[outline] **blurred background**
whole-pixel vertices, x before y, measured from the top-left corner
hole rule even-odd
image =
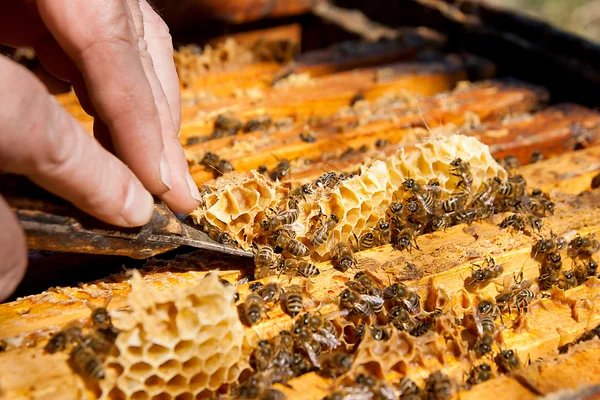
[[[485,0],[489,3],[497,5],[521,10],[522,12],[539,17],[564,29],[585,37],[589,40],[600,42],[600,0]]]

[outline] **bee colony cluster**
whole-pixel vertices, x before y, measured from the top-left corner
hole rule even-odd
[[[194,215],[206,225],[216,220],[229,237],[255,245],[255,278],[263,278],[273,274],[309,278],[321,274],[311,256],[330,257],[332,267],[342,272],[352,271],[358,267],[354,252],[389,244],[397,251],[420,250],[416,238],[424,233],[444,230],[453,225],[481,221],[497,213],[510,213],[497,225],[537,237],[533,257],[540,261],[540,274],[536,284],[533,279],[524,280],[521,272],[494,299],[481,299],[461,315],[435,307],[424,308],[419,295],[400,282],[387,284],[368,271],[358,271],[335,298],[338,309],[333,320],[319,313],[302,312],[303,289],[296,285],[283,287],[276,283],[250,283],[250,292],[239,306],[241,320],[249,326],[259,323],[278,302],[295,321],[289,330],[284,330],[272,339],[260,341],[250,360],[256,374],[236,393],[241,398],[261,398],[263,389],[269,392],[267,398],[277,398],[270,386],[312,371],[334,378],[344,375],[353,366],[353,355],[363,340],[411,342],[417,348],[429,348],[414,339],[428,335],[452,335],[457,350],[477,360],[464,385],[468,387],[489,379],[496,374],[510,372],[521,367],[517,352],[498,345],[498,334],[512,313],[523,319],[531,304],[554,286],[568,290],[596,275],[596,265],[592,255],[600,249],[594,236],[576,237],[567,244],[564,238],[542,236],[543,217],[553,214],[555,205],[548,195],[538,189],[528,190],[525,179],[514,171],[510,158],[506,162],[512,171],[508,174],[492,157],[486,147],[472,138],[451,136],[426,142],[408,155],[402,153],[383,161],[376,161],[354,174],[324,173],[314,182],[272,181],[256,173],[247,178],[235,177],[223,187],[207,189],[206,204]],[[358,375],[353,385],[326,398],[346,398],[361,393],[367,398],[422,398],[447,399],[461,386],[439,372],[433,372],[421,388],[406,377],[394,387],[364,374]],[[504,270],[491,256],[473,265],[471,276],[464,282],[467,291],[476,292],[501,276]],[[572,270],[563,269],[559,251],[568,247],[576,267]],[[398,369],[399,362],[408,365],[410,358],[398,354],[396,360],[381,371]],[[377,364],[385,353],[397,353],[398,342],[371,360]],[[472,336],[471,344],[460,338],[462,329]],[[347,217],[353,210],[362,210],[357,218]],[[308,222],[308,226],[297,227],[299,220]]]
[[[390,65],[348,43],[338,53],[365,68],[346,72],[337,58],[296,65],[294,71],[282,73],[275,61],[287,60],[291,47],[272,58],[229,42],[201,51],[190,46],[175,54],[184,90],[181,138],[191,170],[204,199],[188,220],[224,246],[237,246],[255,253],[252,267],[214,254],[152,260],[141,273],[129,272],[77,288],[60,288],[0,306],[0,315],[12,313],[14,323],[0,324],[0,336],[7,345],[0,358],[22,348],[27,361],[32,350],[41,363],[67,364],[77,391],[73,398],[136,399],[432,399],[500,397],[499,390],[529,399],[567,387],[548,384],[555,378],[541,375],[566,361],[598,354],[600,282],[597,267],[600,194],[592,180],[600,153],[594,146],[600,136],[600,113],[573,104],[545,106],[548,92],[526,84],[490,81],[460,83],[466,76],[466,61],[449,55],[430,63],[417,59]],[[583,367],[570,374],[569,381],[600,383]],[[71,96],[59,100],[85,124],[89,122]],[[22,327],[21,320],[39,318],[35,328]],[[17,394],[1,375],[0,388]],[[112,299],[102,307],[93,306],[99,299]],[[40,338],[29,350],[30,334]],[[35,385],[52,384],[50,378]]]

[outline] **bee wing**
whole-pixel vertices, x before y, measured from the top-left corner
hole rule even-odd
[[[407,300],[408,299],[403,299],[403,303],[404,303],[408,310],[414,313],[415,312],[419,309],[418,308]]]
[[[364,389],[362,393],[354,393],[348,394],[343,397],[343,400],[369,400],[373,399],[374,395],[371,391],[366,391]]]
[[[382,399],[389,400],[393,400],[396,398],[394,394],[394,392],[392,388],[385,384],[384,384],[380,387],[379,394],[380,394]]]
[[[480,336],[484,334],[482,323],[481,325],[481,320],[478,309],[474,305],[473,310],[473,315],[475,323],[477,328],[477,332]]]
[[[313,333],[313,338],[317,341],[328,346],[331,350],[336,348],[341,344],[331,333],[321,329],[319,333]]]
[[[303,346],[310,360],[313,364],[315,367],[320,368],[320,364],[317,356],[315,352],[311,346],[307,343],[303,343]]]
[[[371,305],[374,306],[378,306],[383,305],[384,301],[383,297],[370,295],[364,294],[360,294],[360,298],[366,301]]]
[[[283,229],[287,231],[293,232],[296,235],[301,235],[303,234],[305,229],[303,225],[302,224],[298,222],[293,222],[295,223],[283,225],[282,228]]]
[[[358,311],[365,315],[370,313],[370,303],[367,301],[363,301],[365,302],[357,302],[354,306]]]

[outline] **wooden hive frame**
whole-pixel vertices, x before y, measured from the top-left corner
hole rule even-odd
[[[545,218],[545,231],[563,235],[600,233],[599,192],[591,187],[600,167],[600,113],[579,105],[562,103],[547,106],[548,91],[528,84],[492,81],[454,89],[457,83],[476,71],[491,79],[490,61],[461,57],[434,57],[433,61],[418,61],[419,53],[444,48],[444,41],[428,32],[419,46],[391,44],[370,52],[352,51],[341,59],[334,49],[304,54],[294,69],[295,74],[310,73],[309,82],[282,89],[269,84],[282,73],[282,66],[272,63],[231,66],[230,70],[200,77],[185,90],[181,136],[194,178],[199,185],[214,179],[214,172],[196,162],[209,150],[231,161],[237,170],[244,172],[262,165],[272,168],[279,158],[300,159],[293,178],[314,179],[327,169],[354,170],[366,157],[382,157],[417,143],[428,133],[424,128],[457,130],[487,143],[496,158],[513,154],[526,165],[535,151],[541,151],[547,160],[518,168],[530,186],[548,191],[557,204],[555,215]],[[2,398],[94,398],[69,367],[65,353],[44,354],[42,348],[48,335],[73,321],[86,319],[90,313],[87,304],[111,295],[110,310],[124,307],[131,288],[124,273],[75,287],[60,287],[0,305],[0,338],[13,349],[0,354],[0,385]],[[368,270],[383,280],[401,280],[425,299],[441,287],[454,304],[471,303],[476,295],[463,290],[466,275],[470,274],[471,264],[491,255],[504,267],[503,278],[522,271],[526,280],[538,276],[538,263],[531,258],[533,236],[498,229],[499,215],[490,221],[457,226],[418,238],[421,251],[398,253],[388,245],[356,253],[359,270]],[[600,292],[598,280],[593,279],[564,293],[556,291],[527,313],[524,324],[505,328],[500,335],[505,346],[516,349],[522,360],[542,360],[522,369],[543,394],[584,384],[600,384],[597,342],[579,345],[567,354],[556,358],[557,347],[574,340],[600,322],[600,314],[596,305]],[[215,260],[203,253],[171,260],[153,260],[142,270],[147,283],[162,290],[195,285],[211,269],[220,269],[219,276],[233,282],[249,274],[248,267],[226,258]],[[274,119],[293,118],[291,130],[270,130],[268,143],[257,144],[265,132],[251,133],[204,141],[211,134],[215,118],[221,114],[231,114],[244,121],[266,113]],[[323,304],[319,311],[324,315],[335,314],[336,307],[332,300],[357,270],[344,273],[334,270],[329,262],[317,264],[323,273],[311,279],[310,292],[312,299]],[[441,363],[432,357],[403,371],[385,371],[384,379],[396,383],[403,373],[418,381],[437,368],[460,382],[472,364],[469,359],[446,355]],[[372,104],[388,91],[402,91],[407,102],[389,110],[388,119],[361,121],[357,113],[339,113],[359,93]],[[513,376],[503,375],[459,394],[461,398],[496,396],[531,398],[536,396]],[[278,387],[291,399],[320,399],[337,385],[330,379],[311,373],[289,380],[289,387]],[[277,308],[269,311],[270,319],[246,330],[247,341],[252,345],[290,327],[292,319]],[[71,94],[59,98],[63,105],[89,128],[91,120],[84,114]],[[302,142],[298,135],[308,124],[318,140],[313,143]],[[497,285],[489,285],[476,294],[490,297],[497,293]],[[253,96],[235,88],[259,88],[261,96]],[[248,284],[237,287],[242,299],[248,292]],[[375,141],[384,138],[390,143],[379,149]],[[191,137],[200,138],[200,143],[186,145]],[[342,143],[344,148],[331,152],[324,151]]]

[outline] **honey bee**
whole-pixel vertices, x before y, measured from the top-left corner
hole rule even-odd
[[[235,170],[234,166],[227,160],[223,159],[220,159],[218,165],[216,169],[220,174],[224,174]]]
[[[229,116],[223,115],[219,115],[215,121],[213,133],[211,134],[211,138],[223,138],[221,137],[236,135],[238,131],[242,129],[242,122],[235,118]]]
[[[51,337],[49,341],[46,345],[44,349],[48,354],[53,354],[59,351],[62,351],[76,342],[76,338],[80,337],[82,334],[82,330],[80,326],[70,326],[60,331]]]
[[[291,370],[294,366],[294,356],[293,351],[294,341],[290,333],[286,331],[282,331],[278,336],[274,338],[273,352],[273,356],[270,363],[270,367],[276,369],[282,369]],[[293,375],[293,370],[289,373]]]
[[[289,233],[281,229],[274,232],[274,233],[270,238],[273,244],[281,248],[296,257],[300,257],[300,258],[308,256],[310,254],[310,250],[302,243],[290,237]]]
[[[369,301],[362,299],[360,295],[353,290],[349,289],[344,289],[340,295],[340,300],[339,307],[345,312],[341,314],[357,315],[361,318],[368,318],[372,314],[372,310]]]
[[[355,276],[353,281],[347,282],[351,289],[358,293],[361,300],[367,301],[371,310],[376,314],[381,314],[383,311],[384,301],[378,280],[376,277],[366,272],[358,272]]]
[[[401,331],[405,331],[410,332],[418,327],[418,321],[412,316],[409,313],[405,308],[401,306],[397,306],[390,310],[387,317],[389,322],[397,329]]]
[[[273,172],[273,176],[271,178],[274,180],[281,180],[290,174],[291,168],[292,168],[290,162],[286,159],[281,159],[283,160],[279,160]]]
[[[392,301],[396,305],[400,304],[408,295],[409,291],[406,286],[402,282],[398,282],[392,284],[385,288],[382,293],[384,300],[388,301]]]
[[[322,364],[321,370],[321,374],[335,379],[339,376],[347,372],[352,366],[353,358],[351,354],[345,352],[339,351],[331,354],[326,357]]]
[[[477,329],[477,333],[481,336],[487,333],[495,336],[496,330],[495,320],[499,313],[498,309],[491,301],[487,300],[481,300],[474,312],[474,318],[476,325]]]
[[[551,252],[546,254],[546,256],[543,260],[540,269],[540,275],[539,279],[540,283],[540,288],[543,290],[549,290],[553,286],[558,285],[560,277],[560,271],[562,267],[562,261],[560,253],[556,252]]]
[[[335,214],[331,214],[331,215],[319,228],[315,230],[310,240],[312,246],[317,247],[323,245],[327,241],[329,237],[331,232],[339,222],[339,218]]]
[[[210,168],[218,168],[219,158],[216,154],[209,152],[207,152],[200,161],[200,164]]]
[[[430,214],[420,205],[418,201],[414,200],[416,198],[412,197],[406,204],[406,209],[408,212],[408,221],[416,225],[422,226],[427,224],[429,220]]]
[[[344,272],[351,268],[356,266],[356,260],[354,257],[353,252],[351,248],[347,243],[343,242],[339,242],[334,246],[332,253],[332,264],[334,268],[342,272]]]
[[[578,284],[582,284],[590,277],[596,275],[597,270],[598,266],[596,261],[593,258],[589,257],[585,262],[580,265],[578,264],[576,270],[575,268],[575,273]]]
[[[375,276],[369,272],[365,271],[361,271],[356,273],[353,280],[361,286],[365,290],[357,290],[362,293],[367,293],[373,295],[381,296],[382,294],[381,288],[382,284],[380,280]]]
[[[285,400],[285,395],[278,390],[268,387],[275,382],[269,377],[261,376],[262,372],[253,376],[244,384],[240,386],[237,390],[235,398],[243,399],[266,400]],[[280,382],[285,384],[285,381]]]
[[[237,247],[236,241],[231,238],[228,233],[222,231],[218,228],[209,224],[204,225],[204,229],[211,239],[215,240],[217,242],[229,247]]]
[[[389,141],[384,139],[378,139],[375,143],[376,148],[378,148],[380,149],[385,147],[389,145]]]
[[[554,214],[554,208],[555,204],[550,199],[548,195],[544,193],[539,189],[534,189],[528,199],[526,200],[525,205],[526,209],[530,212],[537,215],[541,215],[545,216],[547,212],[552,215]]]
[[[488,180],[484,185],[483,189],[482,189],[474,195],[474,206],[483,208],[483,214],[488,215],[492,214],[494,211],[494,201],[501,184],[501,180],[497,177],[495,177]]]
[[[443,201],[441,206],[444,212],[449,213],[456,212],[463,209],[466,204],[467,200],[467,195],[464,193],[460,193],[447,199]]]
[[[491,257],[487,257],[483,265],[472,264],[478,268],[476,269],[472,268],[472,273],[470,278],[470,282],[466,286],[476,286],[479,288],[483,287],[489,283],[493,279],[498,278],[502,274],[504,270],[502,266],[495,263],[495,260]]]
[[[318,187],[329,188],[333,188],[341,181],[335,172],[326,172],[316,179],[315,184]]]
[[[516,169],[520,167],[520,163],[517,157],[513,155],[507,155],[504,159],[502,165],[508,170],[512,170]]]
[[[372,337],[376,340],[388,340],[391,336],[391,332],[389,331],[387,326],[375,325],[377,326],[371,326],[370,329],[370,333]]]
[[[397,221],[402,219],[404,211],[404,206],[401,202],[397,201],[395,201],[390,203],[388,207],[387,211],[389,215],[392,219]]]
[[[318,358],[321,353],[322,349],[322,345],[319,341],[315,340],[312,331],[308,328],[298,324],[294,326],[293,332],[294,336],[295,347],[303,350],[306,354],[313,365],[318,368],[320,367],[320,363]]]
[[[404,375],[400,380],[399,384],[400,394],[400,400],[422,400],[423,396],[422,390],[418,387],[416,383],[409,378]]]
[[[247,121],[244,127],[244,132],[252,132],[262,130],[266,130],[272,125],[272,120],[270,116],[266,115],[262,115],[251,119]]]
[[[448,227],[449,223],[447,218],[445,214],[444,215],[436,216],[432,217],[430,221],[432,231],[436,231],[444,230]]]
[[[87,344],[87,340],[80,336],[75,339],[78,344],[72,350],[69,357],[69,363],[75,372],[84,377],[96,380],[104,379],[105,373],[101,360],[93,349]]]
[[[364,399],[389,400],[395,400],[396,397],[392,388],[384,382],[376,380],[372,377],[361,374],[355,379],[355,384],[351,389],[351,393],[352,399],[360,400],[362,395]]]
[[[305,326],[312,330],[314,339],[324,344],[331,349],[336,348],[341,344],[337,338],[337,332],[332,322],[318,315],[310,315],[309,313],[305,313],[296,323],[302,326]]]
[[[535,299],[535,294],[528,289],[532,285],[532,280],[523,280],[523,272],[521,271],[517,276],[513,275],[513,279],[515,284],[505,289],[496,296],[495,299],[497,307],[502,311],[508,311],[510,314],[511,307],[516,305],[518,310],[523,306],[527,306],[531,297],[531,293]],[[519,295],[518,306],[517,303],[517,295]]]
[[[573,271],[563,271],[559,279],[558,283],[558,287],[563,290],[567,290],[577,286],[578,282],[576,275]]]
[[[390,224],[384,219],[380,219],[374,231],[376,235],[376,245],[379,246],[384,245],[389,243],[391,239],[391,233]]]
[[[267,277],[269,274],[271,269],[275,268],[277,264],[277,259],[276,255],[271,247],[267,245],[260,247],[255,257],[255,279],[259,279]]]
[[[259,295],[261,296],[264,303],[276,303],[279,301],[281,290],[281,288],[279,284],[275,282],[270,282],[258,290]]]
[[[471,172],[469,163],[459,158],[455,158],[450,164],[450,175],[460,178],[456,186],[459,190],[461,189],[470,193],[473,180],[473,176]]]
[[[502,196],[507,197],[511,197],[515,198],[525,195],[525,190],[526,182],[521,175],[514,175],[509,177],[507,181],[502,183],[498,189],[498,193]]]
[[[590,234],[582,238],[579,234],[573,239],[569,243],[568,248],[568,252],[569,256],[573,258],[580,257],[589,257],[600,250],[600,242],[596,239],[594,234]]]
[[[456,390],[455,384],[451,381],[449,377],[439,371],[435,371],[428,376],[425,381],[425,391],[427,399],[436,400],[446,400],[452,398]]]
[[[414,247],[418,250],[420,250],[416,241],[414,228],[407,227],[401,230],[396,229],[393,233],[391,243],[394,249],[402,251],[405,250],[412,252],[412,248]]]
[[[302,186],[291,191],[288,204],[290,204],[290,208],[296,208],[300,200],[306,201],[308,196],[312,195],[315,193],[312,186],[311,182],[302,185]]]
[[[430,189],[430,185],[426,188],[422,185],[418,183],[412,178],[408,178],[403,181],[402,185],[404,186],[405,190],[409,190],[413,193],[416,200],[424,210],[428,214],[434,214],[435,210],[435,196],[431,192],[434,190]]]
[[[95,352],[107,354],[110,350],[115,342],[118,335],[119,331],[112,323],[111,317],[107,310],[106,305],[103,307],[96,307],[92,309],[92,313],[90,319],[91,324],[93,329],[92,333],[88,336],[88,344]]]
[[[531,163],[535,163],[543,160],[544,158],[544,154],[539,151],[534,151],[532,154],[529,162]]]
[[[514,295],[514,301],[515,307],[519,313],[525,312],[526,314],[528,311],[528,307],[531,302],[537,298],[536,293],[529,289],[523,289],[519,291]]]
[[[494,340],[491,334],[485,334],[479,337],[475,343],[475,353],[478,358],[480,358],[489,353],[492,352],[492,348]]]
[[[265,165],[259,165],[257,168],[257,172],[263,175],[265,175],[267,173],[268,169]]]
[[[375,242],[375,234],[372,232],[366,232],[362,234],[361,233],[360,237],[356,237],[356,235],[354,235],[355,238],[357,243],[357,247],[359,251],[362,251],[367,249],[372,248]]]
[[[263,219],[260,223],[261,229],[266,233],[272,232],[283,226],[290,225],[296,221],[298,217],[298,209],[289,209],[277,213],[272,217]]]
[[[285,273],[290,276],[294,276],[297,274],[304,277],[309,277],[319,275],[320,271],[315,265],[308,261],[289,258],[281,261],[280,270],[283,273]]]
[[[468,376],[467,381],[466,381],[468,385],[476,385],[480,383],[484,382],[494,377],[494,374],[489,364],[484,363],[473,367]]]
[[[495,361],[499,371],[505,373],[511,372],[520,367],[520,361],[516,352],[516,351],[510,349],[508,350],[503,350],[495,357]]]
[[[534,258],[542,257],[546,257],[547,253],[551,251],[559,251],[564,249],[568,246],[566,240],[562,237],[558,237],[554,234],[551,234],[550,238],[547,239],[541,238],[537,240],[533,247]]]
[[[518,231],[523,231],[527,225],[529,227],[533,230],[541,231],[543,223],[540,219],[532,215],[512,214],[503,219],[499,225],[502,228],[506,228],[511,227]]]
[[[261,340],[258,345],[253,351],[250,360],[251,365],[255,370],[262,371],[267,370],[271,365],[271,361],[273,357],[274,351],[272,344],[267,340]]]
[[[296,376],[302,375],[309,372],[314,370],[315,368],[310,360],[309,360],[302,354],[297,352],[293,354],[293,360],[292,369]]]
[[[357,102],[365,100],[365,99],[362,93],[356,93],[352,98],[350,104],[352,106],[354,106]]]
[[[305,127],[303,131],[300,134],[300,139],[305,142],[308,143],[313,143],[316,141],[316,137],[311,129],[307,127]]]
[[[204,141],[202,137],[198,136],[191,136],[187,138],[186,141],[185,145],[188,146],[189,146],[200,143]]]
[[[246,325],[251,326],[256,324],[262,320],[265,305],[261,296],[255,293],[249,293],[244,302],[239,306],[239,310],[240,318]]]
[[[285,304],[286,312],[292,317],[297,316],[303,309],[303,290],[300,286],[296,285],[290,285],[285,292]]]

